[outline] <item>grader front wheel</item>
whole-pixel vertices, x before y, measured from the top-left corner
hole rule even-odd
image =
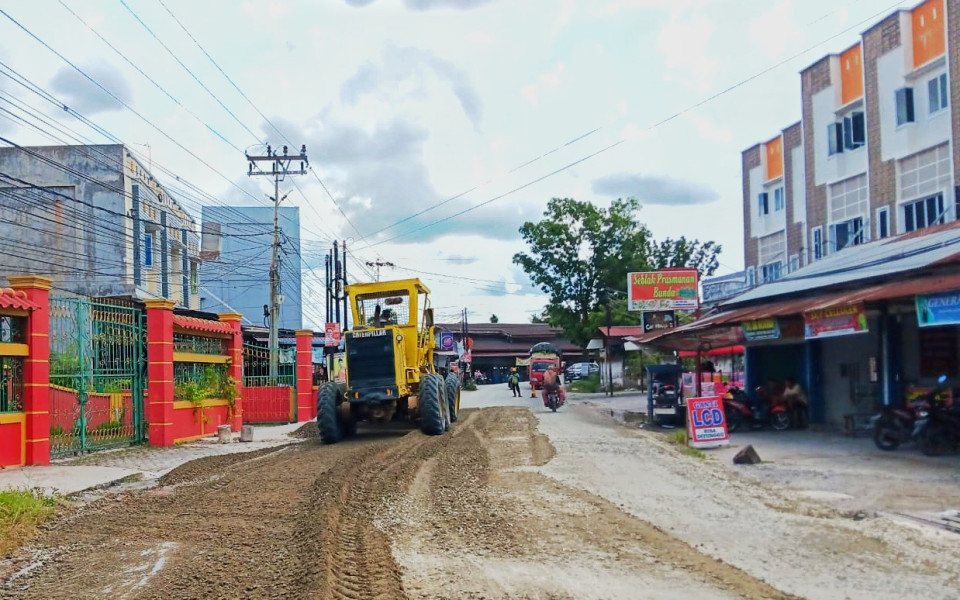
[[[421,380],[419,394],[420,416],[420,427],[424,434],[431,435],[441,435],[446,429],[446,421],[442,404],[441,386],[438,377],[431,375],[426,376]]]

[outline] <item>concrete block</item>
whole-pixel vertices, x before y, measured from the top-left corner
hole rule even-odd
[[[217,429],[218,443],[225,444],[232,442],[231,429],[229,425],[220,425]]]
[[[241,429],[240,440],[242,442],[253,442],[253,434],[254,430],[252,425],[243,425]]]
[[[762,462],[758,454],[755,450],[752,445],[748,445],[738,452],[733,459],[734,464],[758,464]]]

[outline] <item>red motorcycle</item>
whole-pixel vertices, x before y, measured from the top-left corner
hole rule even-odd
[[[780,394],[768,399],[767,389],[760,387],[756,388],[757,402],[751,402],[745,392],[736,386],[731,386],[723,398],[725,418],[727,425],[728,432],[732,433],[745,424],[757,430],[768,424],[774,429],[780,431],[788,429],[791,424],[791,419],[787,405]]]

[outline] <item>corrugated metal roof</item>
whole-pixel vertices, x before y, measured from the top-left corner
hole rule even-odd
[[[816,290],[821,288],[910,272],[926,267],[960,261],[960,220],[916,236],[912,234],[845,249],[813,263],[772,283],[767,283],[726,301],[721,305],[729,307],[772,297]]]

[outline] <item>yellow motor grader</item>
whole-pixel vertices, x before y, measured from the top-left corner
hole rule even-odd
[[[355,434],[358,422],[377,423],[404,422],[416,426],[429,435],[443,434],[457,418],[460,398],[460,380],[452,373],[444,379],[437,371],[433,353],[437,345],[432,308],[429,304],[429,289],[416,278],[383,282],[352,284],[345,287],[351,306],[354,327],[344,333],[346,382],[326,382],[319,388],[317,398],[317,423],[321,441],[330,445]]]

